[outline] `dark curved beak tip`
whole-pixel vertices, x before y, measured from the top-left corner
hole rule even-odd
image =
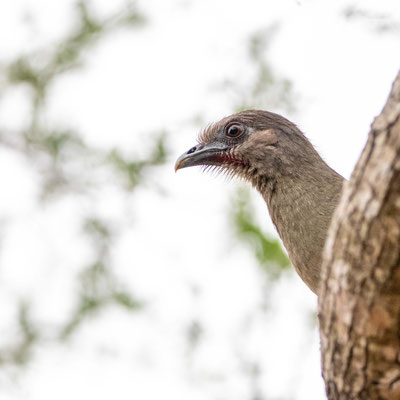
[[[199,145],[194,146],[177,158],[175,165],[175,171],[176,173],[178,169],[180,169],[194,165],[189,161],[193,159],[192,153],[193,154],[200,150],[205,146],[201,144],[197,144]]]
[[[193,166],[206,165],[216,165],[219,161],[217,154],[227,149],[227,145],[222,143],[214,142],[209,144],[203,144],[201,143],[194,146],[184,153],[176,160],[175,167],[175,172],[180,169]]]
[[[184,157],[185,159],[186,153],[185,153],[178,157],[178,159],[176,161],[174,169],[176,173],[179,169],[183,168],[182,164]]]

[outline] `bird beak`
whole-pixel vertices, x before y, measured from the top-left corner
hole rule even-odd
[[[222,152],[227,149],[226,145],[219,142],[205,145],[203,144],[199,144],[191,148],[186,152],[179,156],[175,164],[175,172],[180,169],[193,166],[204,165],[211,165],[218,164],[221,159],[221,157],[217,154]]]

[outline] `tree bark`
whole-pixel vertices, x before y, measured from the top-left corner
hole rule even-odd
[[[319,301],[319,316],[323,375],[329,400],[365,400],[400,400],[400,72],[393,84],[387,103],[372,125],[367,143],[349,181],[345,184],[340,202],[335,212],[325,245]]]

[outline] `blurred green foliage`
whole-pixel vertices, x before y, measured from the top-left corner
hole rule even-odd
[[[88,162],[99,167],[105,167],[122,177],[121,188],[132,190],[143,183],[143,170],[165,163],[167,155],[165,130],[156,137],[146,159],[141,161],[133,157],[127,161],[116,149],[103,151],[88,145],[84,140],[81,133],[70,128],[49,125],[45,117],[49,89],[53,83],[63,75],[83,66],[90,50],[110,33],[120,28],[140,28],[145,22],[145,18],[138,10],[134,2],[128,2],[113,14],[104,18],[98,17],[87,1],[78,1],[75,6],[76,14],[75,24],[71,32],[58,42],[41,49],[36,49],[28,54],[21,54],[7,65],[3,65],[0,72],[4,75],[6,83],[3,94],[10,88],[20,85],[29,86],[30,92],[31,114],[27,126],[19,131],[0,131],[0,145],[8,148],[29,159],[31,166],[39,170],[41,199],[54,200],[54,194],[64,195],[66,191],[86,190],[89,186],[96,186],[96,181],[87,166]],[[115,233],[110,226],[110,221],[105,221],[95,216],[87,216],[82,222],[83,231],[91,244],[95,258],[89,265],[84,266],[76,278],[77,293],[74,310],[65,323],[54,327],[51,334],[34,322],[29,299],[22,299],[17,303],[18,311],[17,334],[14,341],[0,350],[0,364],[25,365],[30,359],[36,346],[40,343],[61,339],[68,339],[88,317],[92,317],[107,305],[117,305],[129,311],[138,311],[145,305],[133,295],[119,280],[113,272],[110,257],[110,251]],[[70,166],[75,163],[79,165],[77,174]]]
[[[293,113],[295,109],[293,98],[294,94],[291,81],[276,74],[267,58],[267,54],[270,44],[279,28],[276,23],[268,28],[257,31],[249,38],[248,51],[250,60],[254,66],[255,74],[252,83],[243,97],[242,104],[239,103],[236,108],[240,110],[252,108],[255,109],[264,109],[272,111],[278,109],[284,110],[289,113]]]
[[[76,14],[75,24],[71,32],[58,42],[41,49],[37,49],[28,54],[22,54],[7,65],[2,67],[2,72],[6,79],[7,84],[5,90],[10,87],[18,85],[27,85],[31,90],[32,111],[28,126],[21,131],[7,134],[0,132],[0,144],[19,152],[34,161],[32,165],[40,169],[42,181],[42,197],[45,198],[62,190],[85,188],[90,182],[86,181],[82,182],[84,177],[69,173],[68,166],[75,161],[82,163],[91,158],[97,160],[107,160],[113,164],[116,157],[113,151],[108,154],[89,146],[84,142],[80,133],[63,127],[53,126],[49,127],[43,115],[47,104],[47,93],[52,84],[64,74],[83,66],[89,51],[108,34],[122,28],[138,28],[144,25],[146,19],[138,10],[134,2],[129,1],[119,10],[112,15],[104,18],[98,17],[87,1],[78,1],[75,6]],[[146,162],[146,166],[158,164],[165,161],[165,133],[157,142],[156,148],[164,154],[158,154],[158,158],[152,157],[150,161]],[[139,168],[140,162],[131,161],[128,169],[124,168],[133,180],[135,166]]]
[[[359,21],[367,23],[369,29],[371,29],[379,33],[391,33],[400,34],[400,21],[394,19],[391,15],[368,10],[367,7],[363,7],[354,4],[350,4],[343,10],[342,14],[346,19],[355,21]]]
[[[34,90],[34,95],[35,99],[34,104],[38,106],[45,96],[51,82],[63,73],[68,72],[75,68],[82,66],[84,62],[84,57],[87,51],[107,34],[117,29],[124,27],[141,27],[145,22],[145,18],[138,10],[134,2],[129,2],[113,15],[103,19],[98,18],[89,6],[87,1],[78,1],[76,4],[76,22],[75,27],[72,32],[60,41],[49,48],[37,51],[32,54],[26,55],[22,55],[10,64],[7,69],[8,80],[11,84],[24,83],[30,85]]]
[[[68,338],[87,317],[92,317],[106,306],[114,304],[120,306],[129,311],[137,311],[143,308],[143,303],[135,298],[128,291],[123,289],[122,285],[120,284],[112,273],[112,270],[100,260],[88,267],[80,274],[80,289],[78,293],[77,305],[69,321],[60,329],[60,337],[64,339]]]
[[[78,281],[79,286],[75,310],[67,323],[60,330],[60,337],[64,339],[68,338],[87,317],[93,316],[104,307],[111,304],[118,305],[129,311],[137,311],[141,309],[144,304],[133,296],[116,277],[113,273],[110,263],[110,252],[112,244],[113,233],[108,223],[97,218],[93,217],[88,217],[83,223],[83,231],[92,242],[94,248],[95,260],[81,272]]]
[[[279,24],[273,24],[264,29],[255,31],[248,39],[247,48],[247,57],[250,62],[251,68],[249,68],[248,77],[250,77],[250,81],[245,81],[237,78],[231,79],[226,79],[221,86],[223,90],[231,93],[232,106],[234,113],[246,109],[261,109],[278,112],[294,113],[296,109],[294,100],[296,95],[293,89],[291,81],[280,76],[271,65],[268,53],[270,45],[279,29]]]
[[[4,349],[0,353],[0,366],[10,364],[21,366],[25,365],[29,361],[32,354],[32,347],[37,343],[39,336],[38,329],[32,319],[30,313],[29,302],[26,300],[20,300],[18,304],[18,319],[17,324],[18,328],[18,339],[11,345]]]
[[[149,152],[149,156],[142,160],[137,160],[136,157],[132,159],[123,156],[123,154],[117,149],[112,149],[108,156],[108,159],[114,169],[122,179],[125,186],[129,191],[133,190],[144,178],[143,174],[148,167],[151,167],[161,165],[165,162],[167,157],[166,140],[166,132],[162,131],[161,133],[156,135],[153,140],[152,148]]]
[[[46,121],[46,110],[50,88],[62,76],[83,67],[92,49],[110,33],[122,28],[140,28],[147,21],[131,1],[112,15],[105,18],[99,18],[87,1],[78,1],[75,6],[76,14],[75,24],[70,33],[58,42],[19,56],[1,69],[6,81],[4,93],[10,88],[20,85],[28,86],[31,112],[27,125],[19,131],[0,131],[0,144],[28,159],[30,165],[38,171],[40,200],[54,201],[68,193],[86,193],[98,184],[93,174],[96,168],[104,168],[116,178],[115,183],[121,189],[131,194],[139,187],[146,184],[148,171],[165,163],[168,155],[167,142],[167,132],[161,128],[159,132],[154,133],[145,157],[127,153],[117,148],[103,150],[89,145],[78,130]],[[25,298],[18,301],[17,333],[13,341],[0,350],[0,364],[22,366],[27,364],[40,344],[68,339],[75,334],[81,325],[95,317],[108,306],[118,306],[129,312],[138,312],[146,306],[141,299],[136,298],[113,271],[110,252],[121,227],[116,228],[114,223],[97,215],[88,214],[82,217],[82,231],[92,251],[93,257],[76,275],[76,294],[71,314],[60,324],[45,329],[34,319],[34,303]],[[277,76],[267,61],[266,53],[276,27],[257,32],[249,39],[248,54],[252,66],[253,78],[250,84],[242,85],[226,82],[234,92],[232,110],[247,108],[275,108],[294,109],[291,100],[293,93],[290,82]],[[269,277],[276,278],[288,265],[288,261],[277,240],[265,235],[255,221],[250,202],[245,192],[240,192],[233,200],[232,216],[238,238],[250,245],[258,261]],[[186,336],[189,352],[197,348],[206,332],[201,320],[193,318],[188,324]],[[251,376],[260,375],[253,367]]]
[[[259,225],[255,220],[248,190],[244,189],[238,189],[232,202],[233,206],[231,212],[233,221],[236,231],[237,236],[248,244],[254,253],[260,265],[272,280],[280,277],[281,273],[290,267],[290,261],[282,248],[279,240],[263,232]],[[267,208],[265,211],[267,215]]]

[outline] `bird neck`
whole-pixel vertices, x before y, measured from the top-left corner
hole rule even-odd
[[[333,213],[339,200],[343,182],[343,178],[329,167],[321,158],[317,165],[305,165],[297,169],[295,173],[280,176],[274,179],[264,179],[258,188],[268,206],[271,218],[278,232],[296,270],[300,276],[313,292],[317,294],[319,285],[322,256],[323,249],[327,233]]]

